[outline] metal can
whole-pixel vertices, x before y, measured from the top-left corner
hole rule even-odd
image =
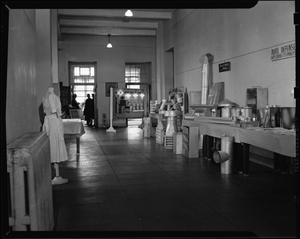
[[[231,117],[230,113],[231,111],[231,107],[223,107],[221,112],[221,116],[226,118],[230,118]]]
[[[253,118],[252,117],[252,107],[248,106],[244,106],[246,107],[243,107],[241,111],[242,111],[242,116],[247,117]]]

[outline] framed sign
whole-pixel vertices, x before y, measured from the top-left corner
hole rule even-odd
[[[118,83],[116,82],[106,82],[105,85],[106,93],[106,97],[109,97],[110,95],[110,87],[113,87],[114,89],[118,88]]]
[[[231,70],[231,66],[230,62],[225,62],[220,64],[219,65],[219,72],[230,71]]]

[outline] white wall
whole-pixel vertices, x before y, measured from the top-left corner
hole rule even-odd
[[[22,135],[27,132],[37,132],[39,127],[39,120],[37,100],[36,91],[36,54],[35,49],[36,45],[35,30],[35,10],[15,10],[9,10],[8,54],[7,67],[7,88],[6,111],[6,129],[7,143],[11,142]]]
[[[68,62],[97,62],[97,86],[98,118],[99,116],[98,125],[101,126],[102,122],[102,114],[106,113],[108,121],[109,113],[109,97],[105,97],[105,82],[118,82],[118,88],[125,88],[125,62],[152,62],[152,76],[154,76],[155,68],[155,37],[123,37],[111,36],[111,42],[114,47],[110,49],[106,48],[108,40],[107,36],[92,37],[72,36],[71,35],[64,38],[59,44],[59,80],[65,86],[69,86]]]
[[[199,61],[201,56],[207,53],[211,53],[214,57],[213,70],[213,82],[225,81],[225,98],[233,101],[242,106],[246,104],[246,89],[256,85],[269,88],[269,104],[277,104],[283,106],[293,106],[293,97],[291,91],[295,85],[295,58],[286,59],[277,61],[271,61],[271,49],[277,46],[295,42],[295,27],[293,23],[293,15],[295,11],[294,1],[259,1],[257,5],[250,9],[190,9],[178,10],[173,13],[173,20],[164,25],[164,51],[174,46],[175,72],[175,82],[176,86],[186,86],[188,91],[195,90],[201,90],[201,70]],[[218,64],[226,61],[231,61],[231,71],[218,73]]]

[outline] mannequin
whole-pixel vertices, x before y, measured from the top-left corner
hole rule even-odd
[[[59,163],[68,159],[65,142],[64,141],[64,134],[63,125],[61,117],[62,116],[61,109],[61,103],[59,98],[54,92],[54,87],[49,87],[43,99],[43,105],[44,111],[46,115],[44,121],[43,127],[43,131],[46,131],[48,136],[50,140],[50,149],[51,161],[54,165],[55,171],[56,176],[52,180],[52,185],[68,183],[68,179],[62,178],[59,173]]]

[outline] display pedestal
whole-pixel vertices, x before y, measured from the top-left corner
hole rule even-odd
[[[113,116],[113,87],[110,87],[110,125],[109,130],[108,128],[106,132],[115,132],[117,131],[113,128],[112,124]]]

